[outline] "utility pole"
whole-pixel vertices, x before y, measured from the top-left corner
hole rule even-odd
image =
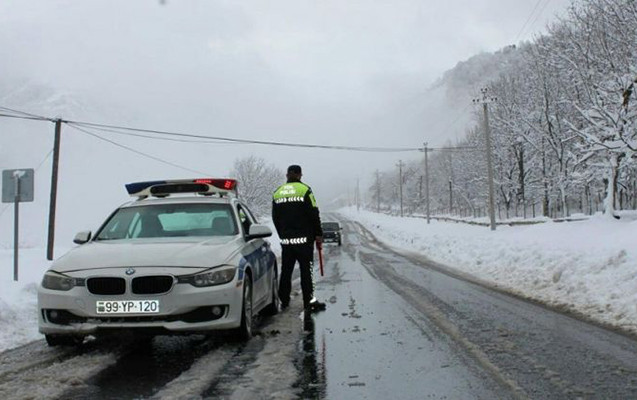
[[[453,202],[452,185],[452,180],[453,179],[449,178],[449,211],[450,215],[453,214]]]
[[[359,178],[357,178],[356,195],[356,199],[357,213],[360,209],[360,191],[359,182]]]
[[[449,215],[453,214],[453,194],[452,190],[453,176],[453,169],[452,154],[452,150],[448,150],[449,162]]]
[[[399,181],[400,201],[400,216],[403,217],[403,179],[402,172],[403,164],[402,160],[399,160],[399,162],[397,165],[399,168]]]
[[[524,155],[524,151],[523,140],[520,136],[518,139],[519,153],[519,159],[518,166],[519,170],[520,192],[520,196],[522,201],[523,207],[523,218],[526,219],[527,215],[526,205],[525,190],[525,178]]]
[[[496,231],[495,212],[495,199],[494,178],[492,156],[492,149],[489,124],[488,115],[488,104],[489,104],[498,100],[494,97],[489,97],[488,88],[481,89],[482,97],[473,100],[473,104],[482,104],[484,116],[484,129],[486,146],[488,175],[489,195],[489,206],[490,228],[492,231]]]
[[[425,185],[426,207],[426,214],[427,224],[430,224],[430,203],[429,182],[428,159],[428,142],[424,142],[425,162]]]
[[[375,171],[376,179],[376,196],[377,206],[376,204],[377,213],[380,213],[380,193],[381,195],[380,188],[380,182],[379,171],[377,170]]]
[[[55,223],[56,213],[57,188],[60,150],[61,130],[62,120],[58,118],[55,122],[55,132],[52,165],[52,171],[50,195],[49,222],[48,229],[47,256],[47,260],[53,260],[54,252]]]

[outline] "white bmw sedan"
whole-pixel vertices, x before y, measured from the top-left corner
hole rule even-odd
[[[154,334],[196,333],[217,330],[230,330],[240,339],[247,340],[252,336],[253,316],[260,312],[275,313],[279,310],[276,258],[265,238],[273,234],[268,227],[259,224],[246,206],[233,195],[237,181],[224,179],[183,180],[144,182],[126,185],[129,193],[139,198],[116,209],[93,236],[90,232],[79,232],[74,241],[80,245],[55,261],[45,274],[38,291],[39,329],[45,336],[49,345],[68,345],[81,343],[86,335],[96,335],[117,330],[130,330]]]

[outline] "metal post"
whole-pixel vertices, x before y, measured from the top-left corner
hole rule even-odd
[[[356,199],[357,213],[360,209],[360,193],[359,182],[359,178],[357,178],[356,196]]]
[[[15,189],[14,212],[14,277],[14,281],[18,281],[18,273],[19,255],[18,257],[19,249],[19,213],[20,191],[20,175],[14,173]]]
[[[453,213],[453,204],[452,185],[452,181],[450,177],[449,182],[449,212],[451,216]]]
[[[62,119],[57,119],[55,122],[55,133],[53,155],[50,199],[49,218],[48,232],[47,255],[47,260],[53,260],[54,253],[53,246],[54,248],[55,225],[56,210],[57,188],[59,161],[61,130]]]
[[[449,162],[449,212],[451,216],[453,213],[453,191],[452,187],[453,177],[453,162],[452,151],[450,148],[448,152]]]
[[[380,210],[380,183],[379,172],[380,171],[376,170],[376,188],[377,206],[377,211],[379,214]]]
[[[399,165],[398,163],[399,171],[399,180],[400,200],[400,216],[403,217],[403,190],[402,179],[403,181],[402,174],[402,167],[403,165],[402,160],[399,160]]]
[[[426,142],[424,143],[425,159],[425,186],[426,204],[426,208],[427,224],[430,224],[430,202],[429,183],[428,160],[428,143]]]

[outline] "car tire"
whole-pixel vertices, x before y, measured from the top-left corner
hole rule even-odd
[[[243,286],[242,312],[241,317],[241,324],[234,334],[239,341],[248,341],[252,337],[253,325],[252,281],[250,277],[246,275]]]
[[[48,345],[52,347],[55,346],[78,346],[82,344],[84,340],[84,336],[64,335],[51,335],[45,334],[45,338]]]
[[[272,286],[272,296],[271,303],[264,308],[262,314],[270,316],[278,314],[281,308],[281,303],[278,294],[278,277],[275,271]],[[276,272],[276,263],[274,268]]]

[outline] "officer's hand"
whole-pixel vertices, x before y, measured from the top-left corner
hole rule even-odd
[[[317,236],[315,237],[316,245],[317,249],[322,249],[323,240],[322,236]]]

